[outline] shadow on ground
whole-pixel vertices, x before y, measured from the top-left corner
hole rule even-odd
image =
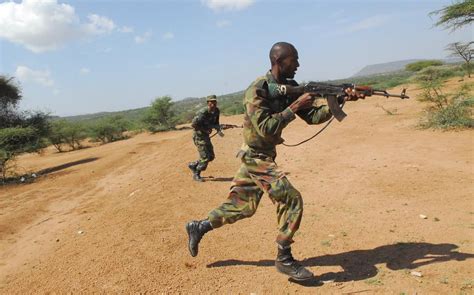
[[[302,282],[294,282],[306,286],[320,286],[322,281],[346,282],[351,281],[364,280],[376,276],[377,272],[376,264],[386,264],[386,267],[392,270],[413,269],[429,264],[450,261],[462,261],[470,258],[474,258],[474,254],[453,251],[459,247],[453,244],[408,243],[396,243],[398,244],[387,245],[367,250],[358,250],[341,253],[312,257],[301,262],[306,266],[339,266],[344,270],[340,272],[328,272],[315,277],[313,280]],[[274,266],[274,260],[245,261],[230,259],[231,260],[218,261],[207,265],[207,268],[245,265],[262,266]]]
[[[216,177],[210,176],[208,177],[202,177],[204,180],[205,181],[223,182],[228,182],[233,180],[233,177]]]
[[[44,169],[41,170],[36,173],[39,175],[46,175],[50,173],[56,172],[70,167],[82,164],[87,163],[98,160],[100,158],[94,157],[90,157],[92,158],[87,158],[76,161],[70,162],[56,166]]]
[[[6,185],[27,184],[32,183],[36,180],[38,176],[42,176],[68,168],[74,166],[94,161],[100,159],[96,157],[90,157],[92,158],[87,158],[76,161],[70,162],[56,166],[43,169],[34,173],[29,173],[12,177],[4,178],[0,178],[0,185]]]

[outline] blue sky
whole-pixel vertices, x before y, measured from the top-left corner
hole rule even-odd
[[[269,68],[268,51],[275,42],[284,41],[293,43],[299,51],[301,65],[296,76],[297,80],[323,80],[349,77],[366,65],[415,58],[446,58],[445,46],[450,42],[474,40],[473,26],[466,27],[453,33],[433,25],[437,18],[429,18],[428,13],[451,4],[449,0],[386,1],[252,0],[181,0],[173,1],[89,0],[73,1],[49,0],[0,1],[0,74],[15,77],[23,91],[22,109],[42,110],[60,116],[129,109],[148,106],[155,97],[169,95],[175,100],[191,97],[201,97],[211,94],[225,94],[245,89],[256,77],[265,73]]]

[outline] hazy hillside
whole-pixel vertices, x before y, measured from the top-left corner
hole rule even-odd
[[[64,117],[54,117],[54,119],[65,119],[70,121],[88,123],[92,123],[97,120],[107,117],[119,115],[133,122],[140,121],[149,107],[149,106],[140,108],[114,112],[104,112]],[[205,98],[190,97],[178,101],[174,101],[173,110],[181,120],[179,121],[187,122],[193,117],[197,110],[205,105]],[[232,93],[219,96],[219,107],[222,113],[226,115],[242,114],[242,103],[241,105],[243,91],[238,92]]]
[[[403,70],[407,64],[411,63],[422,60],[420,59],[411,59],[407,60],[404,60],[385,63],[375,64],[366,66],[363,68],[358,72],[351,77],[359,77],[385,73],[390,72],[396,71]]]
[[[357,84],[370,85],[377,88],[391,88],[405,83],[409,78],[412,73],[404,70],[405,66],[410,63],[422,60],[423,59],[411,59],[371,65],[365,67],[360,71],[354,75],[348,78],[329,81],[325,82],[340,83],[353,83]],[[113,112],[103,112],[76,116],[64,117],[63,119],[74,121],[80,121],[86,123],[91,123],[102,118],[116,115],[120,115],[133,122],[139,122],[148,108],[148,106],[142,108]],[[174,102],[173,109],[179,119],[179,123],[189,122],[192,118],[197,110],[205,105],[205,98],[190,97]],[[243,113],[242,99],[244,90],[237,92],[218,96],[219,102],[219,107],[223,115],[233,115]],[[457,63],[460,59],[443,59],[443,63]]]
[[[427,59],[410,59],[406,60],[395,61],[386,63],[375,64],[366,66],[358,72],[349,78],[357,77],[361,77],[374,75],[379,74],[384,74],[392,72],[400,71],[404,70],[406,65],[418,61],[425,60]],[[457,63],[463,61],[458,58],[451,58],[447,59],[439,59],[445,63]]]

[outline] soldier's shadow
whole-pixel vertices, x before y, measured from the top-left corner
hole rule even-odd
[[[206,182],[210,181],[219,182],[225,182],[232,181],[233,179],[233,177],[217,177],[210,176],[206,177],[202,177]]]
[[[373,249],[363,250],[356,250],[337,254],[333,254],[313,257],[302,261],[302,264],[306,266],[340,266],[343,270],[339,272],[328,272],[315,277],[313,280],[302,282],[295,282],[305,286],[320,286],[322,281],[346,282],[351,281],[363,280],[373,277],[377,274],[377,264],[386,264],[386,267],[392,270],[415,269],[421,266],[436,263],[455,260],[462,261],[470,258],[474,258],[474,254],[452,251],[459,247],[453,244],[408,243],[398,243],[396,244],[381,246]],[[241,265],[270,266],[274,266],[274,260],[246,261],[234,260],[230,260],[218,261],[207,265],[207,267],[220,267]]]

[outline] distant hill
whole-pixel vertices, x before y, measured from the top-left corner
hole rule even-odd
[[[425,60],[427,59],[409,59],[407,60],[403,60],[385,63],[375,64],[366,66],[360,70],[360,71],[350,77],[362,77],[388,73],[400,71],[404,70],[406,65],[418,61]],[[462,62],[459,58],[451,58],[449,59],[439,59],[445,63],[455,63]]]
[[[422,60],[420,59],[411,59],[407,60],[404,60],[385,63],[375,64],[366,66],[360,70],[360,71],[350,77],[358,77],[369,76],[377,74],[381,74],[391,72],[402,70],[404,69],[406,65],[415,62]]]
[[[140,108],[128,110],[112,112],[103,112],[73,116],[59,117],[53,117],[52,120],[63,119],[74,122],[79,122],[87,124],[89,123],[93,123],[104,118],[114,116],[123,116],[124,118],[133,122],[139,122],[144,116],[149,107],[149,106]],[[180,122],[189,122],[198,110],[206,105],[205,99],[203,98],[190,97],[174,102],[173,110],[179,118]],[[218,97],[218,104],[222,114],[229,115],[242,113],[243,109],[242,103],[243,91],[222,95]]]
[[[404,70],[405,66],[410,63],[422,60],[424,59],[410,59],[366,66],[360,71],[354,75],[348,78],[329,81],[325,82],[340,83],[347,83],[349,82],[358,84],[369,85],[378,88],[387,89],[405,83],[412,74]],[[64,117],[60,118],[56,117],[52,119],[64,119],[72,121],[79,121],[85,123],[92,123],[103,118],[111,116],[119,115],[133,122],[140,122],[149,106],[140,108],[114,112],[103,112],[83,115]],[[198,109],[206,105],[204,98],[190,97],[174,102],[173,109],[179,119],[179,123],[190,122]],[[244,92],[243,90],[237,92],[218,96],[218,105],[222,114],[227,115],[239,114],[243,112],[242,100]],[[443,59],[443,63],[459,63],[460,59]]]

